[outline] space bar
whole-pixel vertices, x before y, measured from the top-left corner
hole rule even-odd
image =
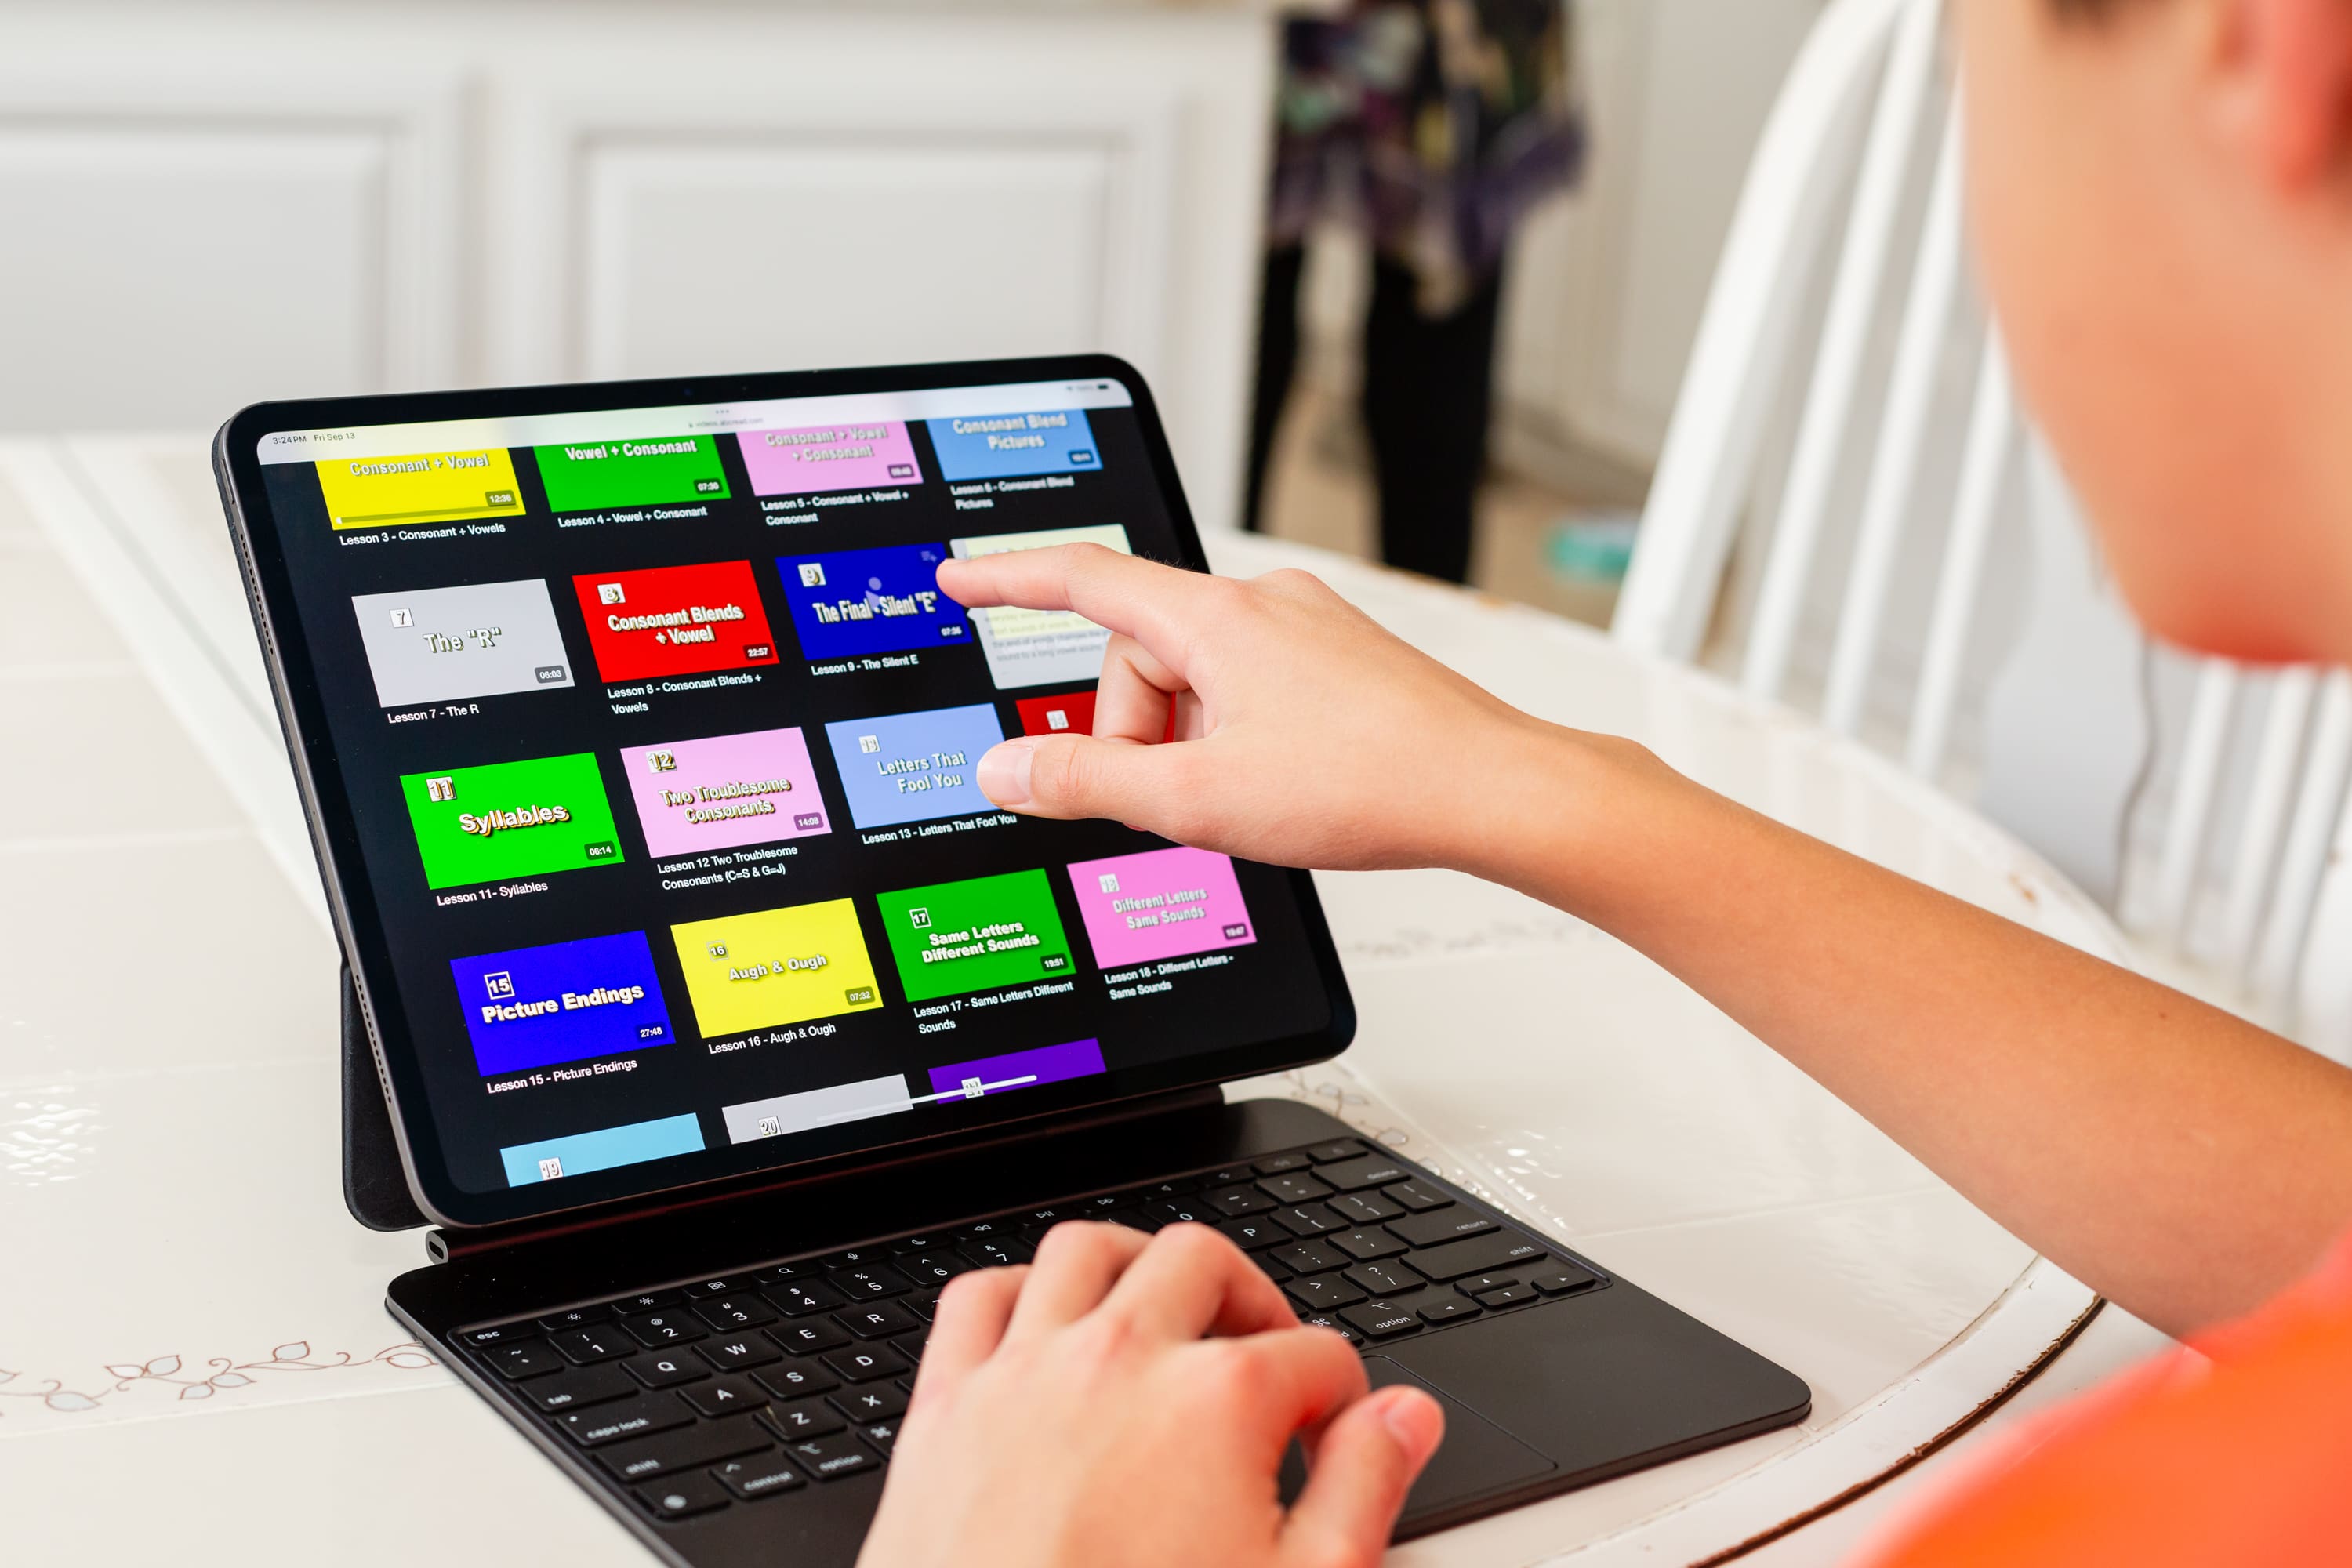
[[[1542,1258],[1545,1254],[1543,1244],[1524,1234],[1507,1229],[1470,1237],[1407,1254],[1402,1260],[1429,1279],[1443,1281]]]

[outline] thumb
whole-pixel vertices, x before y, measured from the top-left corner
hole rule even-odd
[[[975,777],[982,791],[996,805],[1034,816],[1055,818],[1105,817],[1148,827],[1163,820],[1171,795],[1171,765],[1168,758],[1179,746],[1125,743],[1076,734],[1014,738],[992,747],[979,762]]]
[[[1436,1401],[1417,1388],[1390,1387],[1354,1402],[1328,1426],[1317,1446],[1307,1485],[1290,1511],[1284,1536],[1284,1556],[1311,1563],[1370,1566],[1383,1553],[1407,1490],[1442,1440],[1445,1418]]]

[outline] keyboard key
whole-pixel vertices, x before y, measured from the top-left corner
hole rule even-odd
[[[1359,1332],[1340,1321],[1336,1315],[1319,1313],[1301,1317],[1304,1325],[1325,1329],[1339,1334],[1349,1344],[1361,1344],[1362,1337]]]
[[[1463,1206],[1454,1205],[1444,1210],[1408,1215],[1388,1222],[1387,1229],[1414,1247],[1428,1247],[1465,1237],[1483,1234],[1498,1228],[1495,1222]]]
[[[1276,1206],[1275,1199],[1254,1188],[1246,1186],[1234,1186],[1208,1194],[1207,1202],[1222,1215],[1231,1217],[1265,1212]]]
[[[1354,1227],[1320,1202],[1278,1209],[1271,1215],[1276,1221],[1297,1236],[1311,1236]]]
[[[688,1342],[707,1337],[708,1331],[689,1316],[677,1310],[667,1310],[620,1319],[621,1327],[641,1344],[656,1348],[667,1344]]]
[[[777,1313],[761,1297],[746,1292],[695,1302],[691,1308],[693,1314],[719,1332],[763,1326],[777,1321]]]
[[[665,1388],[705,1379],[712,1375],[699,1359],[684,1351],[675,1352],[646,1352],[620,1363],[646,1387]]]
[[[653,1310],[676,1303],[682,1300],[682,1293],[677,1290],[661,1290],[635,1294],[622,1298],[609,1304],[614,1311],[625,1315]]]
[[[472,1348],[487,1349],[520,1341],[536,1339],[539,1335],[533,1324],[521,1322],[472,1331],[459,1336],[461,1342]]]
[[[1342,1195],[1329,1200],[1329,1206],[1344,1217],[1367,1225],[1392,1218],[1404,1212],[1401,1206],[1383,1198],[1368,1193],[1355,1193]]]
[[[754,1336],[746,1335],[713,1340],[698,1346],[696,1352],[720,1372],[742,1371],[779,1360],[780,1352],[765,1341]]]
[[[1308,1158],[1318,1164],[1349,1159],[1365,1153],[1365,1146],[1356,1140],[1343,1139],[1310,1146],[1305,1152]]]
[[[845,1305],[845,1298],[824,1282],[818,1280],[803,1280],[785,1283],[770,1289],[765,1294],[767,1299],[787,1318],[793,1318]]]
[[[551,1414],[601,1403],[637,1393],[640,1386],[619,1368],[609,1364],[585,1367],[527,1384],[523,1393],[543,1412]]]
[[[959,1242],[966,1241],[1007,1238],[1019,1229],[1019,1222],[1011,1216],[978,1221],[960,1226],[954,1234]]]
[[[1255,1250],[1289,1240],[1290,1232],[1269,1219],[1230,1219],[1218,1226],[1220,1231],[1245,1250]]]
[[[699,1468],[719,1460],[770,1447],[772,1438],[747,1415],[719,1421],[701,1422],[682,1429],[598,1448],[597,1459],[624,1481],[637,1481]]]
[[[1286,1291],[1301,1306],[1311,1311],[1328,1311],[1346,1307],[1365,1300],[1365,1292],[1338,1275],[1327,1275],[1312,1279],[1293,1280],[1284,1287]]]
[[[851,1307],[833,1314],[834,1321],[862,1340],[885,1339],[914,1329],[918,1323],[912,1315],[895,1303],[882,1302]]]
[[[1297,1274],[1313,1275],[1343,1268],[1350,1259],[1325,1242],[1310,1240],[1294,1242],[1272,1248],[1268,1255]]]
[[[1213,1224],[1226,1216],[1203,1198],[1176,1198],[1153,1200],[1144,1206],[1144,1214],[1165,1224],[1190,1222]]]
[[[711,1279],[683,1287],[681,1293],[687,1300],[691,1300],[725,1296],[749,1288],[751,1283],[748,1276],[740,1279]]]
[[[845,1381],[855,1383],[893,1376],[911,1370],[908,1363],[887,1346],[877,1344],[845,1349],[829,1352],[819,1359]]]
[[[895,1257],[944,1250],[951,1245],[950,1237],[944,1233],[933,1232],[912,1237],[901,1237],[888,1244],[887,1250]]]
[[[873,1453],[854,1442],[845,1436],[817,1438],[793,1444],[787,1450],[796,1463],[820,1481],[831,1480],[880,1466],[881,1461]]]
[[[1117,1225],[1152,1235],[1164,1226],[1164,1222],[1143,1212],[1140,1208],[1129,1206],[1118,1209],[1098,1216],[1101,1222]]]
[[[1515,1266],[1529,1268],[1546,1258],[1542,1245],[1522,1233],[1505,1228],[1410,1253],[1404,1259],[1415,1271],[1432,1279],[1446,1281],[1472,1275],[1500,1271],[1516,1272]]]
[[[1382,1195],[1414,1214],[1448,1206],[1454,1200],[1443,1193],[1418,1182],[1409,1182],[1390,1184],[1382,1189]]]
[[[659,1518],[670,1520],[686,1518],[728,1506],[729,1493],[709,1476],[685,1475],[637,1488],[637,1495]]]
[[[809,1355],[837,1348],[848,1342],[848,1335],[829,1318],[810,1318],[786,1323],[768,1331],[768,1336],[785,1351],[795,1355]]]
[[[1421,1307],[1419,1314],[1423,1321],[1433,1325],[1478,1315],[1482,1310],[1475,1303],[1457,1297],[1437,1298]]]
[[[723,1376],[706,1383],[681,1390],[683,1396],[699,1414],[715,1418],[758,1408],[769,1403],[768,1395],[742,1376]]]
[[[567,1364],[545,1341],[532,1340],[500,1346],[491,1350],[486,1359],[506,1380],[517,1382],[562,1371]]]
[[[712,1468],[709,1474],[738,1499],[748,1501],[781,1494],[805,1484],[805,1479],[773,1451],[727,1461]]]
[[[876,1384],[853,1387],[829,1395],[826,1402],[850,1420],[864,1422],[894,1418],[902,1415],[908,1407],[908,1396],[888,1384]]]
[[[764,1368],[753,1374],[753,1381],[781,1399],[789,1401],[819,1394],[839,1386],[839,1380],[830,1370],[814,1361],[788,1363],[782,1365]]]
[[[1130,1190],[1128,1196],[1132,1200],[1170,1199],[1187,1195],[1199,1191],[1200,1182],[1188,1178],[1171,1178]]]
[[[1334,1235],[1328,1238],[1330,1244],[1356,1260],[1373,1261],[1398,1256],[1406,1251],[1406,1244],[1384,1229],[1375,1226]]]
[[[1353,1191],[1407,1180],[1408,1173],[1394,1161],[1381,1154],[1367,1154],[1360,1157],[1317,1166],[1314,1174],[1317,1179],[1339,1191]]]
[[[1535,1270],[1526,1282],[1546,1296],[1564,1295],[1590,1288],[1600,1283],[1599,1276],[1580,1266],[1560,1260],[1551,1260],[1547,1267]]]
[[[1383,1339],[1418,1331],[1423,1324],[1414,1310],[1386,1300],[1375,1300],[1341,1310],[1341,1319],[1371,1339]]]
[[[886,1243],[875,1246],[841,1250],[824,1256],[815,1260],[819,1267],[826,1271],[869,1267],[886,1262],[890,1250]]]
[[[812,1263],[806,1260],[797,1263],[778,1264],[757,1271],[751,1277],[753,1288],[765,1292],[773,1286],[813,1279],[822,1272]]]
[[[919,1362],[930,1331],[928,1324],[888,1342],[909,1362]]]
[[[1089,1217],[1099,1219],[1115,1210],[1125,1206],[1128,1201],[1123,1194],[1101,1194],[1078,1201],[1076,1206]]]
[[[1281,1283],[1294,1277],[1293,1270],[1276,1259],[1271,1252],[1261,1251],[1251,1256],[1250,1260],[1273,1281]]]
[[[889,1456],[894,1447],[899,1426],[898,1418],[866,1424],[854,1429],[861,1438],[883,1455]]]
[[[905,1293],[910,1287],[908,1281],[894,1270],[877,1265],[835,1270],[827,1275],[826,1281],[851,1301],[877,1300]]]
[[[1537,1292],[1529,1286],[1508,1286],[1484,1292],[1476,1298],[1479,1304],[1486,1309],[1496,1309],[1515,1305],[1538,1299]]]
[[[1234,1164],[1204,1173],[1199,1178],[1204,1189],[1213,1190],[1250,1183],[1255,1173],[1248,1164]]]
[[[940,1300],[940,1292],[919,1290],[916,1294],[907,1299],[903,1304],[910,1313],[928,1323],[936,1318]]]
[[[844,1429],[846,1419],[817,1399],[805,1399],[772,1407],[761,1417],[789,1443],[802,1438],[819,1436]]]
[[[688,1425],[696,1419],[689,1408],[672,1395],[648,1394],[620,1403],[563,1412],[556,1416],[555,1425],[581,1446],[591,1447]]]
[[[979,1267],[985,1268],[1026,1263],[1034,1257],[1034,1247],[1015,1236],[1002,1233],[995,1237],[971,1239],[961,1243],[959,1250]]]
[[[611,1308],[600,1305],[577,1309],[541,1318],[538,1325],[551,1332],[581,1328],[609,1321],[613,1315]]]
[[[1309,1163],[1308,1158],[1303,1152],[1289,1152],[1263,1157],[1253,1162],[1253,1168],[1258,1174],[1270,1175],[1306,1168]]]
[[[949,1279],[972,1269],[974,1265],[954,1253],[942,1248],[895,1258],[894,1268],[919,1287],[944,1285]]]
[[[1409,1269],[1400,1266],[1378,1262],[1360,1264],[1345,1271],[1347,1279],[1374,1297],[1396,1296],[1409,1294],[1420,1289],[1423,1282]]]
[[[574,1330],[558,1333],[550,1341],[566,1360],[575,1364],[588,1364],[618,1359],[632,1353],[637,1347],[628,1338],[607,1328]]]
[[[1279,1204],[1292,1205],[1307,1203],[1329,1196],[1335,1189],[1312,1176],[1303,1173],[1288,1173],[1265,1178],[1257,1184],[1260,1190]]]

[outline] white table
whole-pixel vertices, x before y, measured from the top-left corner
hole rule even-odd
[[[442,1562],[638,1563],[640,1549],[383,1314],[383,1282],[422,1258],[418,1237],[366,1233],[341,1211],[336,1150],[336,960],[199,440],[188,437],[0,445],[0,1559],[411,1563],[426,1530]],[[2036,1381],[1979,1435],[2162,1342],[2110,1310],[2054,1359],[2095,1302],[1870,1127],[1650,963],[1598,931],[1514,894],[1445,872],[1324,876],[1319,881],[1363,1020],[1359,1043],[1340,1062],[1236,1090],[1304,1095],[1462,1179],[1806,1378],[1816,1401],[1805,1424],[1409,1544],[1396,1564],[1688,1563],[1776,1533],[1759,1561],[1832,1561],[1895,1500],[1936,1484],[1941,1454],[1819,1521],[1791,1526],[1907,1464],[2027,1377]],[[2108,957],[2124,950],[2099,911],[1983,822],[1875,757],[1684,669],[1634,661],[1593,632],[1529,611],[1263,541],[1233,537],[1212,546],[1225,571],[1306,563],[1405,637],[1536,713],[1636,736],[1692,773],[1805,829]]]

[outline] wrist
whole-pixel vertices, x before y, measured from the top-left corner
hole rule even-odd
[[[1641,858],[1640,845],[1660,836],[1663,817],[1692,785],[1642,744],[1621,738],[1520,717],[1498,740],[1480,786],[1460,793],[1465,808],[1455,816],[1442,864],[1515,889],[1581,918],[1615,899],[1612,889],[1629,858]]]

